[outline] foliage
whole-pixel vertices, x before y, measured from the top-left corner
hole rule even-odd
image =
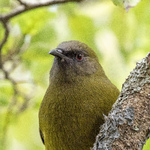
[[[34,149],[39,150],[43,148],[43,146],[38,133],[38,112],[42,98],[48,85],[49,71],[52,65],[53,57],[48,55],[49,51],[57,46],[60,42],[68,40],[79,40],[85,43],[95,50],[106,73],[114,84],[116,84],[120,90],[121,89],[121,85],[134,67],[136,62],[146,56],[149,51],[150,43],[150,29],[149,31],[150,23],[149,12],[150,14],[149,0],[145,0],[140,2],[136,7],[132,9],[127,13],[120,8],[113,5],[111,1],[106,1],[96,2],[89,1],[78,4],[72,3],[36,9],[17,16],[11,20],[10,25],[11,30],[9,39],[8,40],[2,51],[4,64],[5,69],[10,72],[11,80],[4,78],[5,74],[0,70],[0,119],[1,117],[0,126],[0,149],[10,150],[11,149],[29,149],[27,150]],[[18,4],[7,1],[0,1],[0,13],[8,12]],[[3,38],[4,30],[0,23],[0,41]],[[150,146],[150,142],[145,146],[144,150],[148,150]],[[14,86],[13,80],[17,81]]]
[[[129,12],[129,9],[136,6],[141,0],[112,0],[115,5],[118,5],[125,8],[127,12],[128,10]]]

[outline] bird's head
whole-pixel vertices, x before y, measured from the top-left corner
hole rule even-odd
[[[62,42],[61,45],[60,43],[56,49],[50,51],[49,54],[54,55],[55,57],[54,61],[53,66],[50,73],[51,78],[56,78],[60,76],[63,79],[68,79],[80,76],[87,76],[91,75],[95,73],[100,69],[103,74],[103,70],[101,66],[98,61],[98,59],[94,51],[85,44],[78,41],[68,41],[66,42]]]

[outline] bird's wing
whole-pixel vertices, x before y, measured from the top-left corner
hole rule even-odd
[[[45,144],[44,139],[44,137],[42,131],[39,129],[41,139],[42,139],[43,144]]]

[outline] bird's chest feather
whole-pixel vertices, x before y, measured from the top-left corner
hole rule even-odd
[[[49,124],[53,124],[53,128],[55,123],[55,128],[59,129],[56,126],[56,124],[63,126],[64,129],[66,125],[66,128],[78,128],[79,126],[78,124],[78,127],[75,127],[81,119],[85,119],[92,109],[90,105],[90,101],[92,101],[92,94],[91,97],[89,93],[82,90],[79,87],[77,91],[77,89],[73,87],[69,87],[65,88],[60,88],[58,93],[57,91],[55,94],[54,89],[53,89],[51,93],[51,96],[48,101],[50,102],[46,103],[46,107],[48,107],[48,109],[45,109],[47,117],[47,121]],[[86,95],[87,93],[89,94],[87,95]]]
[[[49,91],[45,96],[41,106],[41,112],[42,116],[40,117],[42,122],[41,126],[42,130],[47,134],[44,135],[49,135],[47,140],[52,142],[52,145],[56,143],[59,145],[58,143],[65,143],[65,141],[67,146],[69,142],[72,146],[78,145],[81,148],[83,143],[89,147],[89,140],[91,143],[91,139],[92,137],[94,141],[96,131],[93,131],[95,125],[98,119],[95,112],[97,104],[95,106],[94,102],[94,98],[90,90],[85,89],[87,88],[83,88],[77,87],[79,88],[67,86],[64,88],[55,89],[55,87],[49,87]],[[99,125],[102,120],[98,120],[98,125]],[[55,91],[58,90],[57,92]]]

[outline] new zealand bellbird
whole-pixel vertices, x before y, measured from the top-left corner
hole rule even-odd
[[[59,44],[57,48],[49,52],[50,54],[55,56],[54,61],[52,68],[50,72],[50,83],[40,107],[39,116],[39,121],[40,133],[43,143],[45,144],[46,150],[90,150],[90,147],[92,147],[95,140],[96,135],[98,134],[100,125],[104,122],[103,114],[107,115],[118,96],[119,92],[117,88],[112,84],[105,74],[102,68],[94,51],[85,44],[78,41],[67,41]]]

